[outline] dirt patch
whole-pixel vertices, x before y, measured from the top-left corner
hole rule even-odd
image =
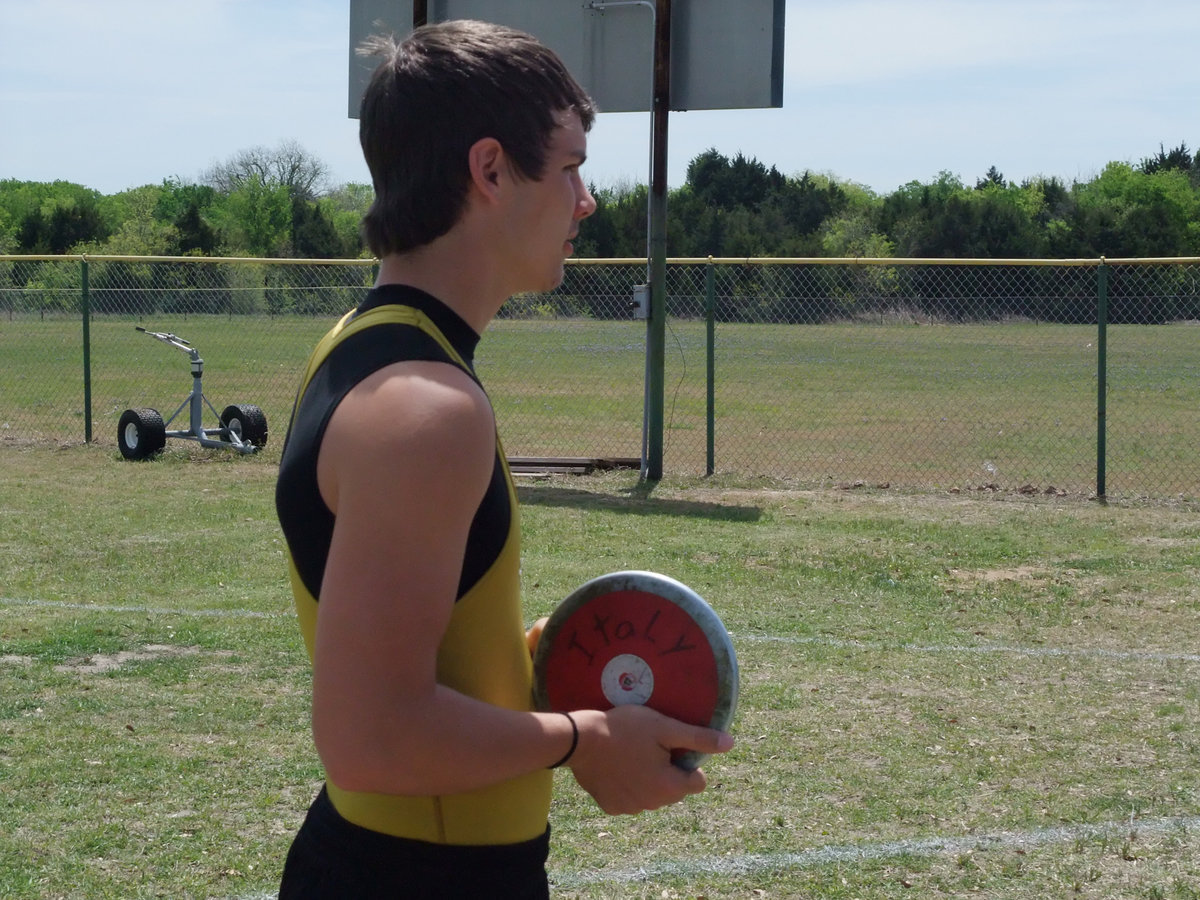
[[[1130,537],[1130,543],[1165,550],[1180,548],[1189,548],[1195,545],[1195,539],[1189,536],[1177,538],[1160,535],[1145,535]]]
[[[174,658],[195,655],[200,652],[200,648],[192,646],[182,647],[167,645],[148,645],[139,650],[121,651],[111,654],[98,654],[69,661],[55,667],[55,671],[66,671],[90,674],[99,674],[115,670],[128,663],[167,658]]]
[[[995,583],[1007,581],[1024,582],[1048,579],[1051,575],[1043,569],[1030,566],[1020,566],[1011,568],[965,571],[954,569],[949,569],[949,574],[958,580],[988,583]]]

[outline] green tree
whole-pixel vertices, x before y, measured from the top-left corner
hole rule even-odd
[[[1150,173],[1138,170],[1126,163],[1109,163],[1097,179],[1074,188],[1074,209],[1057,232],[1053,250],[1057,255],[1076,256],[1145,257],[1190,256],[1200,251],[1200,233],[1197,229],[1200,213],[1200,197],[1192,186],[1188,174],[1177,169],[1160,169]]]
[[[369,254],[362,239],[361,222],[374,199],[374,192],[371,184],[351,183],[344,183],[318,199],[318,204],[337,232],[347,255],[356,257]]]
[[[944,172],[930,185],[911,184],[885,199],[881,219],[882,230],[894,241],[898,255],[922,258],[1021,258],[1039,255],[1043,247],[1040,228],[1034,216],[1041,203],[1038,193],[1008,184],[994,168],[973,190],[966,189],[955,175]]]
[[[175,223],[193,206],[203,215],[207,213],[217,200],[218,195],[215,189],[209,185],[186,182],[179,177],[165,179],[162,183],[158,202],[155,209],[155,217],[164,222]]]
[[[895,244],[897,256],[916,257],[946,255],[936,252],[957,242],[957,235],[940,235],[935,220],[946,208],[951,198],[964,193],[964,187],[956,175],[943,170],[934,182],[924,184],[914,181],[903,186],[885,198],[880,213],[880,229]]]
[[[18,230],[18,246],[27,252],[34,253],[65,254],[78,244],[106,239],[110,229],[100,212],[99,206],[94,198],[85,196],[67,204],[54,206],[48,216],[39,210],[32,211],[22,222]]]
[[[177,177],[165,179],[159,188],[158,199],[153,212],[154,217],[159,221],[173,226],[175,230],[175,240],[170,252],[180,255],[212,255],[218,251],[220,239],[216,229],[210,220],[219,197],[215,189],[208,185],[186,182]]]
[[[692,160],[687,169],[686,182],[698,198],[706,203],[727,209],[738,207],[757,208],[782,187],[786,179],[773,165],[769,170],[763,163],[739,153],[731,160],[713,149],[709,149]]]
[[[302,258],[332,259],[343,258],[347,255],[346,248],[336,230],[320,205],[294,196],[292,202],[291,243],[292,255]]]
[[[214,204],[214,212],[222,239],[222,251],[233,254],[243,253],[252,256],[279,256],[287,246],[291,225],[291,196],[287,187],[283,184],[267,182],[253,174],[226,196]]]
[[[867,188],[855,185],[844,185],[845,202],[836,214],[824,218],[821,227],[821,245],[822,255],[833,257],[864,257],[869,258],[890,257],[895,255],[895,246],[891,239],[881,232],[880,219],[883,201]]]
[[[844,187],[830,178],[805,171],[799,179],[786,179],[775,191],[776,199],[785,218],[800,235],[814,234],[830,216],[838,214],[849,205],[849,197]]]
[[[601,192],[604,196],[604,209],[598,222],[590,224],[592,217],[583,221],[580,234],[586,244],[593,227],[604,236],[604,243],[597,246],[598,256],[612,258],[645,257],[647,253],[647,221],[649,190],[645,184],[622,186]],[[668,230],[669,253],[674,253],[673,232],[669,225]],[[668,201],[669,210],[674,200],[673,193]]]
[[[19,252],[42,255],[50,253],[49,242],[49,225],[46,217],[40,209],[33,209],[22,216],[15,230],[15,243]]]
[[[218,245],[218,237],[216,231],[204,219],[198,202],[193,201],[175,218],[173,223],[176,233],[175,252],[181,255],[197,254],[207,256],[213,254]]]
[[[18,231],[29,214],[42,206],[45,185],[13,179],[2,179],[0,183],[0,252],[15,252],[19,251]]]
[[[1161,142],[1157,155],[1143,159],[1140,168],[1144,174],[1153,174],[1164,171],[1179,171],[1190,175],[1196,162],[1184,141],[1179,146],[1169,151],[1165,151]]]
[[[983,178],[976,181],[976,190],[983,190],[990,187],[1003,189],[1007,187],[1007,183],[1003,175],[995,166],[991,166]]]
[[[111,215],[105,207],[102,195],[81,185],[66,181],[34,182],[7,179],[0,181],[0,241],[6,241],[19,253],[65,253],[77,242],[101,239],[115,227]]]
[[[616,199],[615,190],[610,188],[600,189],[593,184],[588,187],[596,203],[596,211],[581,223],[579,236],[575,242],[576,256],[580,258],[612,258],[616,256],[617,236],[617,225],[611,208]]]
[[[118,193],[109,198],[111,208],[116,211],[117,227],[107,237],[89,242],[88,252],[111,255],[167,255],[175,249],[176,232],[173,225],[158,219],[155,214],[159,201],[161,189],[158,185],[147,185]]]

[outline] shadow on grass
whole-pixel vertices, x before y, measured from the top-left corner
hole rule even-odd
[[[650,496],[653,485],[641,484],[622,494],[601,493],[558,487],[521,485],[516,489],[521,505],[610,510],[644,516],[690,517],[732,522],[753,522],[761,519],[762,511],[759,507],[684,500],[656,499]]]

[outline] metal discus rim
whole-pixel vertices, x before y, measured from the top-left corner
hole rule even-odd
[[[716,670],[718,687],[716,703],[709,721],[705,724],[714,729],[727,730],[734,717],[739,694],[739,674],[735,651],[727,629],[710,605],[695,591],[678,580],[659,573],[637,570],[626,570],[601,575],[583,584],[560,603],[548,619],[534,654],[534,705],[540,711],[554,710],[546,680],[549,655],[555,650],[560,632],[578,611],[596,599],[612,594],[631,591],[651,594],[678,607],[696,625],[708,644]],[[686,767],[693,768],[704,756],[688,752],[681,761]]]

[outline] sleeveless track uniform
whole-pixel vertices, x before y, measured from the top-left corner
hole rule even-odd
[[[547,897],[545,872],[552,773],[546,769],[465,794],[427,797],[348,792],[327,780],[289,854],[281,896],[432,897]],[[478,382],[471,364],[479,336],[448,307],[424,292],[397,284],[373,288],[365,302],[336,325],[314,349],[298,396],[281,461],[276,493],[277,510],[287,544],[290,576],[301,630],[311,659],[320,589],[335,519],[320,497],[315,470],[322,437],[336,406],[355,385],[380,368],[399,361],[438,361],[459,367]],[[455,606],[437,657],[437,681],[465,694],[511,710],[531,710],[532,666],[525,639],[519,592],[519,524],[514,486],[498,439],[492,479],[471,524]],[[369,885],[387,882],[389,888],[363,893]],[[319,880],[329,880],[323,892],[315,887]]]

